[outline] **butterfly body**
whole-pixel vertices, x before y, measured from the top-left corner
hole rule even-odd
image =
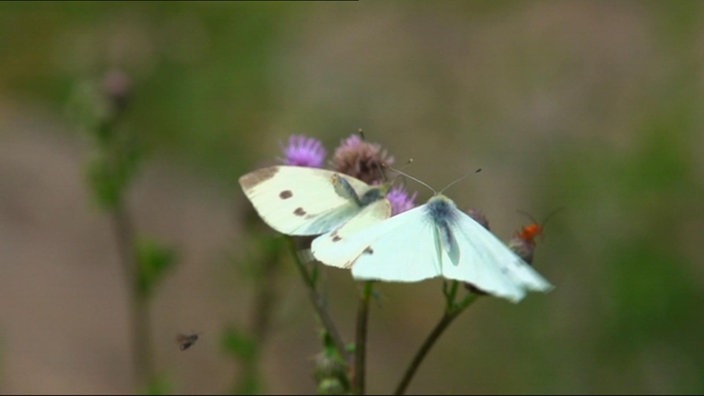
[[[452,200],[441,194],[436,194],[425,204],[387,219],[380,219],[376,222],[363,228],[348,230],[346,225],[337,230],[315,239],[311,247],[312,253],[319,261],[334,266],[351,268],[354,279],[402,282],[414,282],[439,276],[468,283],[485,292],[517,302],[523,298],[527,290],[546,291],[553,287],[494,235],[466,214],[458,209]]]
[[[437,246],[446,252],[452,263],[456,264],[459,259],[459,247],[452,229],[455,224],[458,211],[454,203],[444,196],[438,195],[430,199],[426,205],[427,218],[431,219],[434,227],[436,242]],[[442,255],[438,258],[442,263]]]

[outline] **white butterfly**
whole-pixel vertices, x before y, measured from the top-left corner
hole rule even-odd
[[[371,186],[353,177],[328,170],[305,167],[280,165],[263,168],[241,176],[239,182],[245,194],[261,217],[269,226],[282,233],[290,235],[319,235],[335,229],[361,214],[363,219],[374,222],[389,217],[391,213],[391,204],[385,197],[385,187]]]
[[[313,257],[326,264],[343,268],[350,268],[354,279],[405,282],[413,282],[439,276],[469,283],[487,293],[518,302],[523,298],[528,290],[546,292],[553,286],[513,252],[493,234],[466,214],[458,209],[452,200],[441,194],[436,194],[425,204],[387,219],[376,218],[366,211],[339,228],[315,239],[311,246]]]

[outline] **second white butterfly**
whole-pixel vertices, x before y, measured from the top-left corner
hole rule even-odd
[[[315,239],[311,247],[314,257],[325,264],[342,268],[351,268],[354,279],[402,282],[414,282],[439,276],[469,283],[485,292],[517,302],[523,298],[528,290],[546,292],[553,286],[512,251],[492,233],[456,207],[453,201],[441,194],[436,194],[425,204],[385,220],[381,219],[371,224],[366,220],[363,227],[358,226],[358,219],[354,219],[336,230]]]

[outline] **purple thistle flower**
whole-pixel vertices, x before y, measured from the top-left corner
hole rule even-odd
[[[288,146],[282,148],[285,157],[283,160],[284,164],[289,165],[318,168],[322,168],[326,154],[326,151],[319,140],[301,135],[293,135],[289,137]]]
[[[357,147],[363,144],[364,140],[361,135],[357,134],[352,134],[351,136],[347,138],[342,140],[341,145],[341,147],[349,147],[347,148],[353,147],[351,148]]]
[[[415,203],[415,199],[418,192],[414,192],[411,196],[401,187],[393,187],[385,197],[390,201],[392,208],[392,216],[393,216],[411,209],[416,206]]]

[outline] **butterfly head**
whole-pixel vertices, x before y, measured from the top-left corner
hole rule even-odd
[[[429,199],[426,205],[426,210],[435,223],[452,223],[456,217],[458,212],[455,204],[451,199],[441,194],[437,194]]]

